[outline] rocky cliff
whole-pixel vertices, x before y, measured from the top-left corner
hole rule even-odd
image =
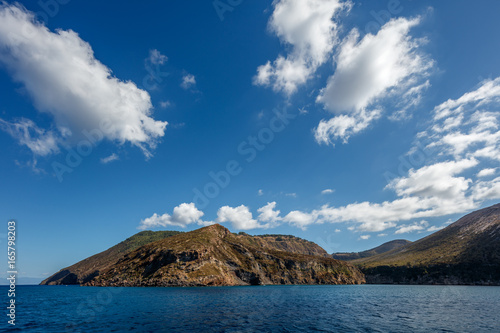
[[[85,280],[78,276],[66,281],[58,276],[62,271],[42,283],[45,284],[79,284],[91,286],[212,286],[235,285],[286,284],[355,284],[364,283],[364,276],[357,268],[351,265],[328,257],[325,251],[316,244],[296,237],[275,235],[253,236],[242,234],[233,234],[220,225],[213,225],[190,232],[179,234],[146,244],[124,254],[112,264],[103,266],[92,275],[87,275]]]

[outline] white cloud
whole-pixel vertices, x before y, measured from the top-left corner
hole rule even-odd
[[[481,181],[474,185],[473,190],[473,196],[475,200],[482,201],[490,199],[500,199],[500,176],[490,181]]]
[[[112,153],[112,154],[104,158],[101,158],[101,163],[106,164],[107,164],[113,161],[118,160],[119,160],[119,156],[115,153]]]
[[[335,229],[334,231],[335,233],[339,233],[342,231],[339,229]]]
[[[181,86],[184,89],[188,89],[196,85],[196,80],[194,75],[191,74],[187,74],[183,76]]]
[[[342,9],[350,8],[348,1],[343,3],[337,0],[278,0],[273,2],[274,10],[269,22],[269,30],[277,36],[282,43],[290,47],[290,53],[285,57],[281,55],[273,62],[269,61],[264,65],[258,67],[257,74],[254,78],[254,85],[272,86],[274,91],[282,91],[289,95],[293,94],[299,85],[303,84],[312,76],[319,66],[327,61],[337,41],[337,24],[334,19]]]
[[[368,235],[361,235],[360,238],[360,240],[367,240],[372,236]]]
[[[420,23],[420,18],[408,19],[393,19],[384,25],[376,35],[368,34],[361,39],[358,31],[354,28],[350,34],[343,42],[336,58],[336,71],[328,80],[327,86],[321,90],[316,102],[323,104],[326,109],[339,115],[327,121],[323,119],[316,130],[316,140],[320,143],[331,143],[335,140],[340,139],[346,142],[349,137],[367,128],[369,124],[381,116],[381,108],[379,104],[387,97],[391,97],[395,107],[399,109],[392,119],[404,118],[407,110],[410,106],[418,104],[422,93],[430,84],[426,79],[434,63],[418,50],[425,40],[412,38],[409,34],[410,29]]]
[[[268,223],[269,224],[265,227],[271,227],[277,225],[280,220],[281,222],[282,218],[278,215],[280,215],[280,211],[279,210],[275,210],[276,206],[276,202],[271,202],[266,205],[262,207],[257,210],[260,214],[258,217],[259,221]]]
[[[257,196],[261,196],[265,194],[264,193],[262,189],[259,189],[257,194],[259,195]]]
[[[252,217],[252,213],[250,212],[248,207],[242,205],[234,208],[228,206],[224,206],[218,209],[216,222],[221,223],[230,222],[235,229],[242,230],[248,230],[257,228],[261,228],[265,227]]]
[[[172,106],[172,103],[171,102],[167,100],[168,101],[161,101],[160,103],[160,107],[164,109],[168,108]]]
[[[150,63],[157,65],[163,65],[168,59],[168,57],[162,54],[156,49],[152,49],[151,51],[150,49],[149,57],[148,59]]]
[[[19,5],[10,5],[3,3],[0,7],[0,63],[7,68],[14,81],[22,83],[37,109],[52,116],[57,130],[52,132],[55,141],[69,143],[82,136],[82,131],[100,129],[103,137],[121,144],[128,142],[141,148],[148,155],[148,147],[153,149],[157,139],[163,136],[167,122],[157,121],[151,118],[152,106],[149,94],[145,91],[140,89],[131,81],[122,81],[112,75],[111,70],[96,59],[91,46],[80,38],[76,32],[59,30],[55,33],[48,30],[43,24],[36,22],[32,14]],[[45,149],[32,149],[35,154],[48,155]],[[103,123],[112,124],[103,130]]]
[[[194,203],[182,203],[182,204],[174,208],[172,215],[167,214],[159,215],[155,213],[150,217],[142,220],[138,228],[143,230],[152,228],[163,227],[176,226],[184,228],[189,225],[195,223],[201,225],[207,225],[212,223],[210,222],[202,222],[201,217],[205,214],[196,208]]]
[[[500,78],[483,81],[477,89],[467,93],[455,100],[450,99],[434,108],[433,113],[433,126],[425,134],[433,141],[428,147],[444,149],[447,154],[452,155],[457,159],[472,157],[500,161],[500,91]]]
[[[496,172],[497,168],[484,168],[486,169],[482,169],[477,175],[477,177],[488,177],[494,175]]]
[[[447,226],[445,225],[441,226],[432,226],[430,227],[425,231],[429,232],[433,232],[441,230],[445,228]]]
[[[361,111],[352,115],[340,115],[327,120],[321,120],[318,126],[315,130],[314,133],[316,141],[321,144],[330,144],[334,145],[334,142],[340,139],[343,143],[347,143],[351,136],[360,132],[367,128],[374,120],[379,119],[382,113],[378,110],[373,110],[369,111],[361,110]]]
[[[461,177],[454,177],[473,167],[477,166],[479,162],[474,159],[466,160],[443,162],[423,167],[417,170],[409,170],[409,177],[404,177],[393,180],[388,186],[388,188],[394,189],[399,196],[409,196],[416,195],[422,197],[429,197],[440,198],[448,200],[455,200],[462,199],[472,180]]]
[[[297,196],[297,194],[295,193],[285,193],[285,196],[296,198]]]
[[[427,228],[428,226],[428,222],[424,220],[424,221],[419,222],[415,222],[411,224],[406,225],[402,225],[398,227],[395,233],[396,234],[410,233],[416,231],[421,231]]]
[[[56,135],[53,131],[41,129],[32,121],[28,119],[22,118],[14,122],[8,122],[0,118],[0,129],[10,134],[14,138],[19,141],[20,144],[26,146],[36,155],[44,156],[59,152],[58,143],[58,139]]]
[[[334,193],[334,190],[332,189],[326,189],[322,191],[321,190],[321,194],[326,195],[326,194],[330,194]]]
[[[317,216],[315,212],[311,213],[307,213],[299,211],[290,211],[283,219],[283,221],[295,226],[304,230],[310,225],[317,222]]]
[[[377,237],[384,237],[388,235],[389,234],[383,233],[379,233],[381,234],[377,234]]]

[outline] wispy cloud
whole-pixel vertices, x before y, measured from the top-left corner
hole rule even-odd
[[[194,75],[190,74],[185,74],[182,79],[181,86],[183,89],[189,89],[195,86],[196,84],[196,79]]]
[[[106,157],[100,159],[101,163],[106,164],[107,164],[113,161],[119,160],[119,156],[115,153],[112,153],[112,154]]]
[[[403,225],[399,226],[395,232],[395,234],[399,234],[410,233],[412,232],[425,230],[428,226],[429,224],[426,220],[418,222],[414,222],[413,224]]]

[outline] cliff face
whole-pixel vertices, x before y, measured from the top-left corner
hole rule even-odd
[[[267,243],[262,240],[255,241],[255,237],[243,235],[234,235],[221,225],[214,225],[149,244],[130,252],[115,264],[85,284],[92,286],[214,286],[280,284],[355,284],[364,283],[364,276],[357,268],[349,264],[329,258],[305,254],[280,251],[272,248],[273,242]]]
[[[444,229],[412,243],[385,253],[362,259],[352,261],[361,267],[369,283],[439,284],[471,284],[500,285],[500,203],[493,206],[474,212],[465,216]]]
[[[293,236],[273,235],[251,236],[243,233],[233,234],[219,224],[189,232],[190,233],[145,231],[131,237],[125,241],[107,250],[61,270],[41,283],[45,285],[78,284],[85,285],[170,286],[272,284],[319,284],[364,283],[363,275],[357,268],[339,261],[328,258],[326,251],[316,244]]]

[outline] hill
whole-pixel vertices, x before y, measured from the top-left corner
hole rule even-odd
[[[79,284],[90,286],[211,286],[234,285],[289,284],[355,284],[364,283],[363,274],[353,265],[321,255],[313,255],[276,249],[276,247],[310,253],[318,251],[323,254],[324,250],[315,244],[295,237],[278,238],[277,235],[255,236],[233,234],[219,224],[165,238],[142,246],[124,255],[117,261]],[[65,284],[60,279],[52,279],[58,283],[44,283],[47,284]]]
[[[140,247],[181,233],[176,231],[142,231],[105,251],[85,259],[73,265],[63,269],[41,282],[41,285],[61,285],[84,284],[90,281],[126,255]],[[327,252],[315,243],[290,235],[262,235],[252,236],[242,232],[234,236],[239,239],[243,239],[249,244],[255,247],[264,247],[268,249],[308,255],[323,256],[328,256]]]
[[[413,243],[374,256],[351,261],[361,267],[369,283],[399,283],[422,284],[473,284],[500,285],[500,203],[493,206],[470,213],[447,227]]]
[[[337,253],[333,253],[332,256],[335,259],[348,261],[375,256],[375,255],[387,252],[401,247],[410,244],[411,242],[407,240],[397,239],[398,240],[393,240],[385,243],[375,248],[360,252],[356,252],[344,253],[341,252]]]

